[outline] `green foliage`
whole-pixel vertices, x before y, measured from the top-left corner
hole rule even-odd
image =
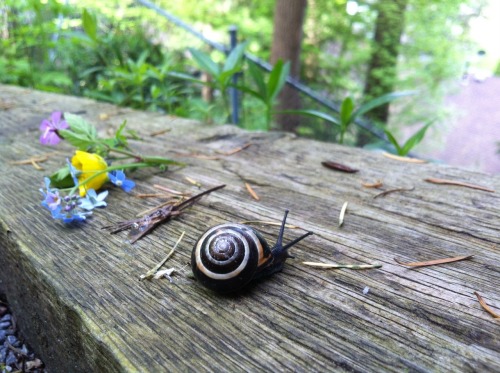
[[[261,102],[265,107],[265,127],[267,130],[271,129],[273,111],[273,107],[276,101],[278,95],[284,87],[287,78],[289,74],[290,66],[289,62],[284,63],[282,60],[278,60],[271,71],[267,80],[267,82],[263,71],[257,67],[254,62],[248,60],[248,72],[256,89],[246,85],[238,85],[238,89],[245,93],[249,94]]]
[[[388,129],[383,129],[388,138],[391,143],[393,144],[398,155],[402,156],[406,156],[412,149],[422,141],[428,128],[433,124],[433,120],[425,125],[419,130],[410,137],[404,144],[400,145],[394,136]]]
[[[345,136],[352,123],[370,111],[380,106],[393,101],[399,98],[415,94],[415,92],[408,91],[406,92],[396,92],[380,96],[365,103],[356,108],[353,100],[351,97],[347,97],[342,101],[338,118],[315,110],[294,110],[284,111],[287,113],[292,113],[311,117],[321,119],[332,125],[339,127],[339,135],[338,142],[343,145],[345,138]]]

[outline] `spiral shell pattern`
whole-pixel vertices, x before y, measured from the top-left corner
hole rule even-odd
[[[220,292],[236,291],[251,281],[258,267],[267,262],[271,257],[269,247],[261,235],[250,227],[240,224],[223,224],[211,228],[200,237],[193,250],[192,257],[192,269],[195,277],[207,287]]]

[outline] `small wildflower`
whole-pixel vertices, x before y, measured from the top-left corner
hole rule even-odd
[[[57,131],[63,129],[69,128],[68,124],[62,117],[62,112],[57,111],[52,113],[50,119],[44,119],[40,125],[40,129],[42,133],[40,137],[40,143],[44,145],[57,145],[61,141],[61,137],[59,135]]]
[[[88,189],[100,190],[101,186],[108,181],[108,176],[107,172],[102,172],[107,169],[107,163],[102,157],[97,154],[77,150],[71,161],[72,165],[77,171],[75,176],[77,177],[79,184],[79,190],[80,196],[84,197]],[[93,178],[87,182],[85,181],[93,176]]]
[[[109,173],[109,178],[112,183],[121,188],[127,193],[131,191],[135,186],[135,182],[129,179],[126,179],[125,173],[123,171],[119,170],[118,171],[114,171]]]
[[[86,216],[90,215],[92,212],[85,212],[81,211],[77,208],[77,204],[72,204],[70,205],[66,205],[63,209],[63,207],[59,205],[57,209],[52,211],[52,216],[54,219],[58,219],[62,220],[65,224],[82,222],[86,220]]]
[[[42,205],[52,211],[54,211],[61,203],[61,198],[58,190],[54,188],[50,188],[50,179],[46,177],[45,178],[44,177],[46,193],[41,187],[40,191],[43,195],[44,196],[44,200],[42,201]]]
[[[107,206],[107,204],[104,200],[107,196],[109,191],[105,191],[101,193],[97,194],[95,190],[90,188],[87,192],[86,197],[80,199],[80,205],[79,203],[80,208],[87,210],[91,210],[97,207],[103,207]]]

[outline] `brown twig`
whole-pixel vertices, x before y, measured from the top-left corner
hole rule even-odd
[[[486,311],[496,319],[500,319],[500,315],[495,312],[492,308],[488,306],[484,300],[480,295],[478,292],[474,292],[480,304],[483,308]]]
[[[495,190],[485,187],[478,185],[457,181],[445,179],[433,178],[427,178],[423,180],[430,183],[448,185],[460,186],[483,191],[495,193]]]
[[[448,258],[439,259],[427,261],[419,262],[402,262],[395,258],[394,259],[395,262],[401,265],[413,267],[419,267],[436,265],[449,263],[464,260],[469,259],[473,257],[473,255],[466,255],[468,256],[463,256]]]
[[[412,191],[416,188],[414,186],[410,188],[397,188],[384,191],[378,194],[373,197],[374,199],[379,197],[384,196],[388,194],[396,192]]]
[[[223,152],[217,151],[217,153],[225,156],[229,156],[237,153],[247,148],[252,145],[252,143],[248,143],[242,146],[226,152]]]
[[[139,218],[131,220],[120,222],[114,225],[102,227],[102,229],[109,229],[111,234],[114,234],[126,230],[130,230],[129,237],[131,243],[135,242],[150,232],[155,228],[162,223],[168,222],[170,219],[181,214],[183,210],[189,207],[198,201],[202,197],[217,190],[224,188],[226,185],[219,185],[198,194],[182,202],[176,204],[172,203],[162,204],[154,208],[147,214]]]

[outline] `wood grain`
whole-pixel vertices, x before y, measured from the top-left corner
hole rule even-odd
[[[500,308],[500,194],[427,183],[426,178],[453,179],[500,191],[500,177],[434,164],[411,164],[390,159],[379,153],[297,138],[286,133],[249,133],[230,126],[208,126],[192,121],[154,113],[140,112],[83,99],[28,90],[0,85],[0,99],[14,104],[0,113],[0,291],[6,294],[23,332],[52,372],[127,371],[353,371],[500,371],[500,326],[479,304],[473,291],[481,293],[493,308]],[[134,175],[138,193],[156,193],[155,184],[182,192],[199,193],[199,188],[186,180],[187,176],[207,188],[226,183],[227,187],[206,197],[177,218],[131,246],[124,232],[112,236],[100,227],[132,218],[161,200],[136,198],[111,188],[107,206],[80,227],[66,227],[54,221],[40,205],[42,177],[63,165],[72,148],[61,143],[56,149],[61,153],[43,162],[43,172],[31,166],[11,163],[50,152],[38,143],[38,123],[56,109],[78,113],[97,125],[102,133],[117,128],[124,119],[145,141],[133,141],[133,146],[147,154],[171,157],[187,163],[187,167],[162,171],[141,171]],[[225,222],[248,220],[279,221],[287,207],[290,211],[288,223],[316,232],[291,250],[296,259],[288,260],[283,271],[232,296],[219,296],[199,286],[190,275],[189,263],[192,245],[208,227]],[[172,275],[174,283],[164,280],[139,282],[138,278],[165,257],[183,230],[187,234],[168,263],[179,271]],[[472,260],[408,270],[393,261],[394,256],[406,262],[459,256],[466,252],[475,255]],[[318,269],[302,265],[302,261],[367,264],[380,263],[383,267],[361,271]],[[354,174],[333,172],[320,165],[327,158],[360,170]],[[279,228],[265,224],[260,228],[268,241],[273,242]],[[337,224],[341,205],[349,200],[349,213],[340,229]],[[385,189],[410,188],[414,190],[372,198]],[[381,180],[382,189],[363,188],[364,180]],[[255,201],[245,188],[245,182],[258,189],[260,201]],[[217,155],[216,159],[181,157],[179,153]],[[299,236],[303,230],[287,229],[284,242]],[[231,155],[223,155],[249,143],[253,145]]]

